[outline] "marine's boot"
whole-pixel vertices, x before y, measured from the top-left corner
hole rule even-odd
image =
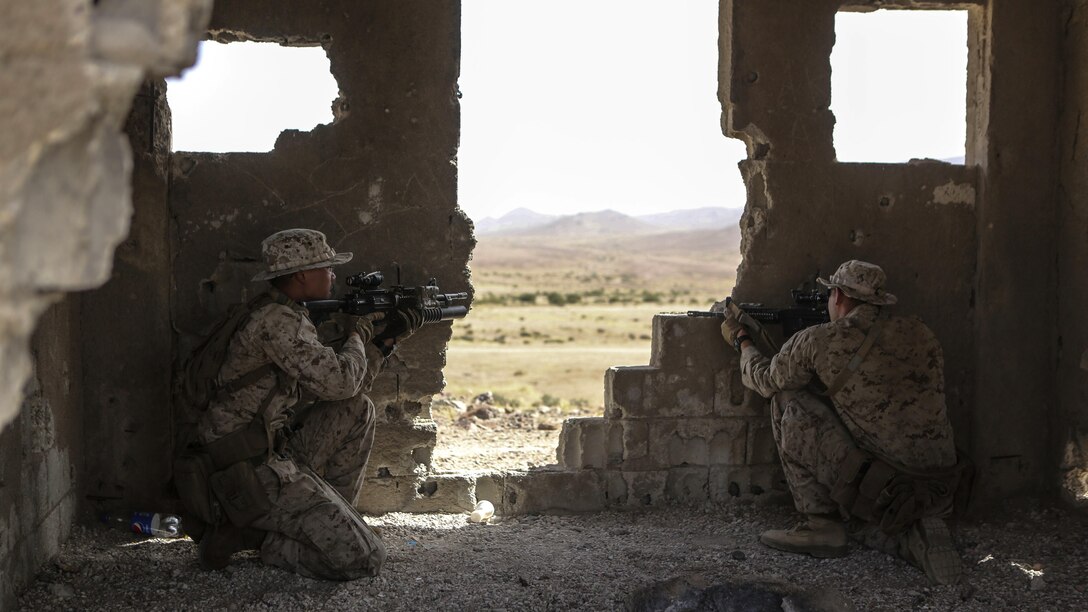
[[[206,570],[222,570],[230,564],[231,557],[234,553],[246,550],[259,550],[268,532],[252,528],[241,528],[229,523],[208,528],[203,535],[198,546],[198,559],[201,567]]]
[[[900,556],[925,572],[927,576],[935,584],[946,585],[956,583],[962,574],[962,562],[959,554],[953,544],[950,532],[944,520],[936,517],[917,520],[901,538],[900,545]]]
[[[841,521],[816,515],[807,515],[806,519],[789,530],[769,530],[761,533],[760,540],[766,546],[779,550],[810,555],[819,558],[841,557],[848,553],[846,529]]]

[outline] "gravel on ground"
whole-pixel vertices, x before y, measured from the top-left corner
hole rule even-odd
[[[367,520],[380,528],[389,556],[380,577],[346,582],[317,581],[261,564],[255,552],[238,553],[227,570],[206,573],[197,566],[195,545],[188,538],[166,539],[146,538],[94,524],[77,525],[60,553],[19,598],[20,609],[49,611],[86,610],[620,610],[636,604],[635,594],[667,581],[658,592],[675,592],[675,585],[769,584],[833,594],[834,609],[883,610],[1088,610],[1088,516],[1037,500],[1018,500],[987,508],[986,514],[956,523],[953,530],[966,569],[959,585],[931,586],[921,571],[892,556],[855,546],[847,557],[822,560],[770,550],[757,542],[761,530],[790,526],[797,518],[789,506],[737,504],[696,508],[677,507],[569,516],[496,516],[489,524],[469,524],[466,514],[388,514]],[[456,441],[443,449],[441,439],[456,424],[440,422],[440,443],[434,462],[443,469],[518,469],[554,462],[554,430],[499,426],[501,417],[460,429]]]

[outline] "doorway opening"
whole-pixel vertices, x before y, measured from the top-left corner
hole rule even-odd
[[[446,390],[431,406],[440,431],[434,457],[436,469],[521,469],[555,462],[559,430],[567,417],[603,415],[605,373],[611,366],[647,364],[650,360],[652,319],[655,313],[707,308],[731,290],[739,260],[739,218],[747,195],[736,164],[745,157],[744,144],[722,135],[718,96],[718,6],[709,2],[680,3],[665,10],[650,0],[602,0],[578,5],[578,18],[549,6],[467,0],[462,4],[461,141],[458,157],[459,205],[474,222],[477,242],[470,267],[476,297],[469,317],[454,326],[445,368]]]

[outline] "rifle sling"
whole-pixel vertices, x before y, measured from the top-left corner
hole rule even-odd
[[[216,394],[217,400],[236,393],[242,389],[256,383],[257,381],[271,373],[275,372],[276,368],[275,363],[269,362],[218,387]]]
[[[825,393],[826,396],[831,397],[838,393],[850,379],[859,367],[872,348],[880,333],[882,327],[883,319],[879,314],[870,328],[863,342],[857,351],[844,368],[828,387]]]

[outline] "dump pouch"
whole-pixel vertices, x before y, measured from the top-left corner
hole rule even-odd
[[[220,470],[230,467],[241,461],[265,456],[268,449],[268,437],[262,419],[254,419],[245,427],[205,445],[204,449],[212,459],[216,468]]]
[[[249,461],[241,461],[211,475],[211,488],[230,522],[239,527],[245,527],[268,512],[272,505],[267,493],[257,476],[254,465]]]
[[[188,513],[206,524],[214,525],[219,523],[221,514],[217,503],[213,497],[210,486],[211,476],[215,470],[212,459],[207,453],[189,448],[175,459],[173,470],[175,487]]]

